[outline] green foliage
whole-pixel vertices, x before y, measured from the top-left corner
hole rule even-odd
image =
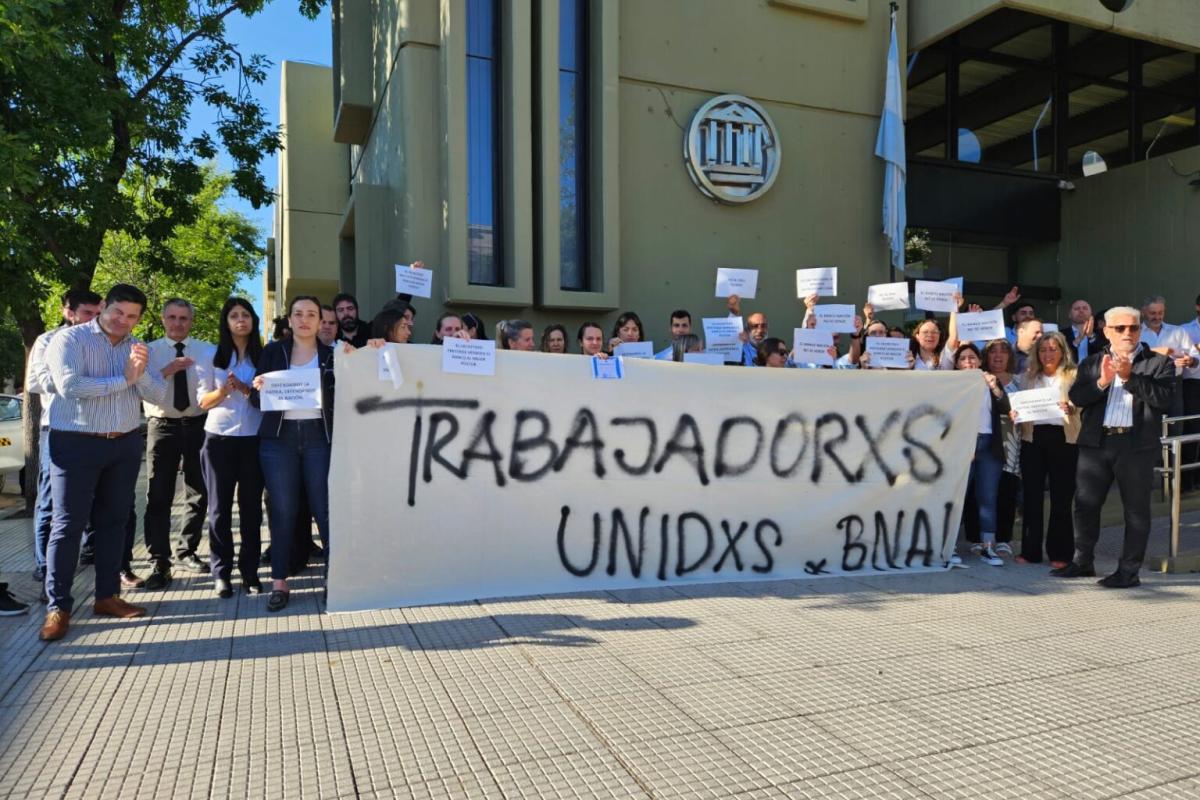
[[[89,287],[104,247],[136,246],[138,263],[166,276],[190,268],[176,260],[187,248],[175,239],[176,228],[199,222],[203,213],[205,178],[201,163],[213,159],[220,144],[234,162],[228,185],[256,208],[273,201],[259,167],[263,158],[279,149],[280,138],[251,91],[264,80],[268,63],[261,55],[244,55],[226,38],[225,21],[234,12],[250,16],[259,12],[267,0],[21,0],[0,4],[0,238],[2,299],[28,342],[41,328],[35,313],[56,286]],[[217,113],[214,128],[191,137],[187,133],[190,107],[198,98]],[[135,173],[146,188],[144,197],[122,190]],[[325,0],[299,0],[301,12],[314,17]],[[140,213],[138,203],[153,205],[159,213]]]
[[[221,208],[220,201],[229,192],[233,177],[206,166],[201,170],[202,186],[196,197],[197,216],[195,221],[175,227],[171,237],[159,243],[147,236],[136,238],[127,231],[112,231],[105,237],[93,280],[93,289],[103,295],[114,283],[131,283],[147,293],[149,306],[134,334],[148,341],[163,335],[160,312],[165,301],[176,296],[189,300],[197,310],[192,335],[215,343],[221,306],[242,280],[255,275],[264,254],[258,242],[260,234],[254,223],[242,214]],[[162,187],[135,172],[123,183],[123,195],[128,199],[137,218],[148,221],[168,211],[162,204]],[[42,310],[46,324],[55,324],[61,312],[58,298],[66,286],[55,286]],[[166,257],[175,267],[168,273],[157,266]]]

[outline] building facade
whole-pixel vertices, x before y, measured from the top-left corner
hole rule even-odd
[[[420,301],[416,340],[425,341],[440,307],[477,311],[489,322],[519,316],[537,323],[611,320],[630,308],[642,315],[648,339],[665,340],[670,310],[686,307],[696,319],[725,313],[713,285],[717,266],[758,268],[759,296],[745,310],[764,310],[784,337],[803,312],[792,277],[797,267],[839,266],[839,302],[862,303],[868,286],[892,277],[880,219],[884,163],[873,155],[883,98],[890,9],[884,0],[404,0],[371,3],[333,2],[334,68],[285,64],[282,111],[287,147],[280,156],[280,199],[268,292],[279,298],[306,288],[353,291],[367,317],[394,295],[394,265],[421,259],[435,271],[433,301]],[[968,294],[985,301],[1019,282],[1053,320],[1076,293],[1102,305],[1135,300],[1148,291],[1194,295],[1200,195],[1188,174],[1200,168],[1196,109],[1200,96],[1200,6],[1187,0],[1138,0],[1124,13],[1107,12],[1098,0],[913,0],[898,3],[900,51],[906,54],[909,225],[928,231],[929,254],[909,275],[966,276]],[[1103,158],[1107,172],[1082,176],[1086,153]]]

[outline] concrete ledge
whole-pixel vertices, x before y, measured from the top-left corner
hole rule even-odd
[[[1164,557],[1154,557],[1147,560],[1146,565],[1147,570],[1167,574],[1180,574],[1200,572],[1200,553],[1179,554],[1176,558]]]

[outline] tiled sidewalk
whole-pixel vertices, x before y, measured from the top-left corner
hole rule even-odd
[[[1148,577],[1137,591],[1109,592],[1090,582],[1055,582],[1042,567],[973,567],[945,574],[761,583],[514,599],[343,615],[321,615],[311,578],[297,582],[291,606],[280,616],[266,613],[264,596],[217,600],[207,577],[178,579],[166,592],[136,594],[152,615],[132,623],[95,619],[86,601],[66,640],[46,646],[36,640],[42,606],[23,618],[0,619],[0,797],[142,798],[594,797],[723,798],[1124,798],[1146,800],[1200,797],[1200,576]],[[27,599],[33,595],[29,520],[0,520],[0,577]],[[86,596],[92,573],[85,569],[76,588]],[[1187,536],[1200,544],[1194,515]]]

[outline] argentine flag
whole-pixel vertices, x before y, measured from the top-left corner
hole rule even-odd
[[[882,212],[883,231],[889,240],[892,264],[899,270],[903,270],[905,265],[906,198],[905,188],[906,166],[904,127],[901,108],[902,87],[896,28],[896,10],[891,11],[891,32],[887,60],[885,100],[875,148],[875,155],[886,162]]]

